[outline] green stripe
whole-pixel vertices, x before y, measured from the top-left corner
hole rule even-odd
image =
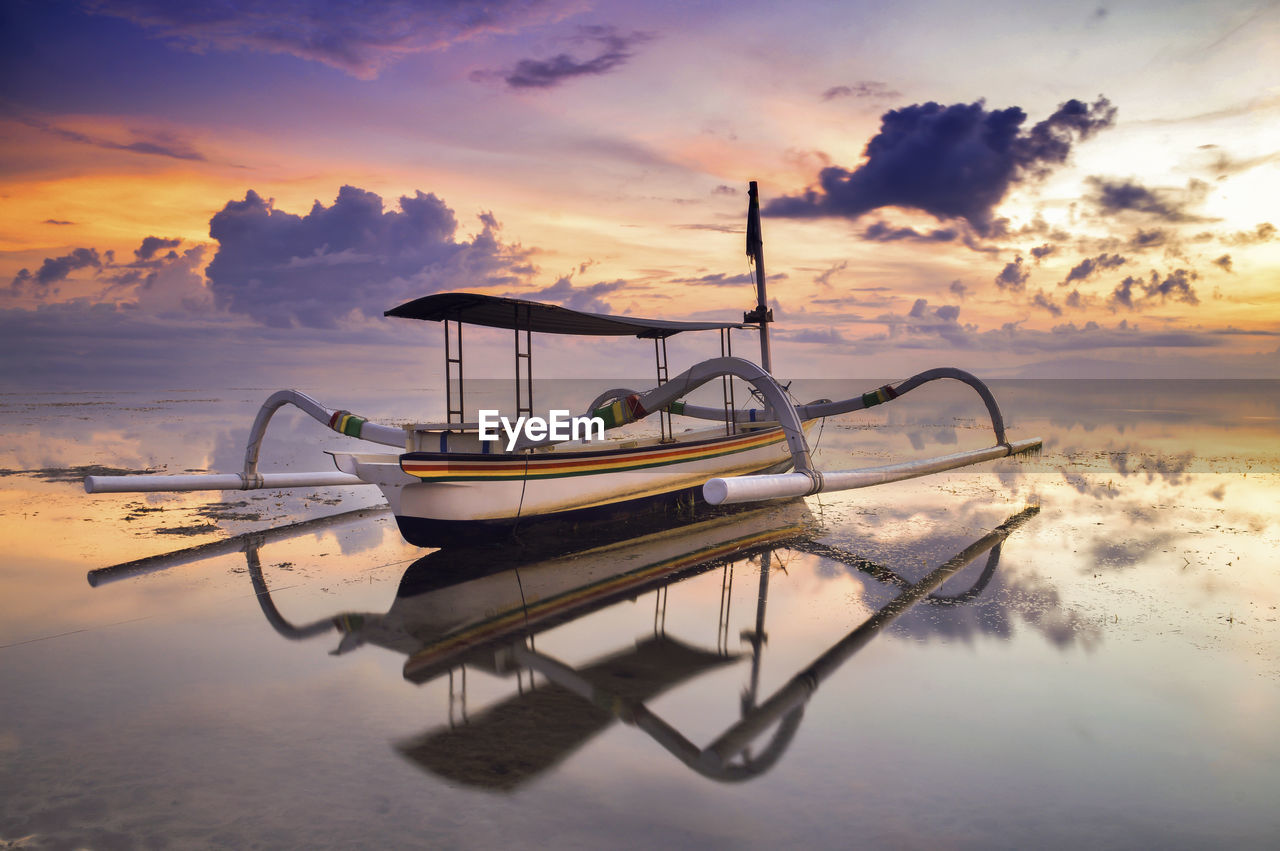
[[[604,428],[608,430],[625,424],[630,421],[626,419],[623,411],[623,407],[620,402],[616,402],[593,410],[590,416],[600,418],[604,423]]]
[[[722,451],[683,458],[608,468],[602,468],[572,472],[555,472],[537,473],[532,470],[527,474],[523,473],[508,476],[496,475],[477,476],[469,475],[449,475],[409,473],[421,479],[444,478],[454,481],[511,481],[553,478],[564,478],[589,475],[626,472],[720,457],[772,445],[784,439],[780,437],[765,443],[739,448],[726,449]]]
[[[341,425],[341,432],[346,435],[358,438],[361,436],[362,425],[368,420],[352,414],[345,417]]]

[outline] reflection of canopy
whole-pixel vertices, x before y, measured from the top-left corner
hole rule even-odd
[[[611,723],[617,716],[609,709],[588,702],[559,685],[549,683],[509,699],[472,718],[462,727],[440,730],[398,746],[402,753],[415,763],[447,779],[470,785],[509,791],[555,765]],[[610,657],[578,670],[578,674],[594,685],[627,701],[644,702],[696,675],[735,660],[735,656],[701,651],[664,636],[639,641],[633,650]]]
[[[697,322],[647,319],[584,312],[549,304],[481,294],[452,292],[425,296],[385,311],[385,316],[435,321],[456,321],[476,325],[541,333],[598,336],[634,336],[644,338],[664,338],[686,331],[732,329],[749,327],[735,322]]]

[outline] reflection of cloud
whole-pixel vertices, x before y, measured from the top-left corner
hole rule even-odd
[[[1160,532],[1121,541],[1098,540],[1093,543],[1090,549],[1091,566],[1098,569],[1119,568],[1130,568],[1138,565],[1145,559],[1168,547],[1173,538],[1170,533]]]
[[[1000,561],[1005,557],[1002,552],[991,572],[990,554],[984,555],[946,582],[934,595],[941,599],[959,597],[963,602],[948,605],[932,604],[927,600],[904,612],[889,629],[894,634],[919,640],[938,637],[953,641],[971,641],[980,636],[1013,637],[1020,623],[1036,629],[1060,650],[1079,645],[1090,647],[1100,639],[1099,629],[1065,606],[1059,593],[1046,578],[1028,571],[1011,569]],[[873,610],[883,607],[902,590],[897,583],[869,579],[882,566],[866,561],[864,570],[849,564],[843,569],[861,580],[864,604]],[[934,542],[927,544],[928,549],[941,555],[948,547],[963,548],[965,542]],[[916,545],[899,548],[904,552],[914,552],[920,547]],[[969,600],[964,600],[964,595],[973,590],[981,592]]]
[[[1173,455],[1153,455],[1149,452],[1136,448],[1128,448],[1109,450],[1107,454],[1112,467],[1125,478],[1144,473],[1149,483],[1158,477],[1170,485],[1181,484],[1183,474],[1187,471],[1196,456],[1195,452],[1190,450]]]
[[[1114,499],[1118,494],[1116,490],[1112,488],[1110,482],[1105,485],[1096,484],[1079,472],[1065,467],[1060,467],[1058,471],[1065,482],[1081,494],[1097,499]]]

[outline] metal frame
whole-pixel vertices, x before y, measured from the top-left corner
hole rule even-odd
[[[462,320],[446,319],[444,323],[445,329],[445,348],[446,422],[461,424],[465,422],[464,411],[464,391],[462,347]],[[456,327],[456,357],[451,346],[451,326]],[[454,405],[453,383],[455,379],[455,368],[456,366],[457,395],[457,406]]]
[[[666,383],[669,377],[666,343],[666,337],[654,337],[657,384],[659,387]],[[660,443],[670,443],[674,442],[671,414],[667,407],[659,409]]]
[[[517,303],[515,307],[514,334],[516,415],[532,417],[533,395],[531,332],[530,309],[528,305]],[[523,330],[523,350],[520,344]],[[522,376],[522,360],[524,368]],[[524,390],[522,394],[522,382]]]

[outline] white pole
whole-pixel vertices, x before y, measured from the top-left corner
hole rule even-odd
[[[192,491],[273,489],[278,488],[303,488],[371,484],[351,474],[334,471],[292,473],[262,473],[247,477],[242,474],[187,475],[165,476],[139,475],[115,476],[87,476],[84,482],[85,492],[90,493],[177,492]]]
[[[710,479],[703,485],[703,498],[712,505],[739,503],[808,495],[814,493],[860,488],[918,477],[1032,450],[1041,445],[1041,438],[1032,438],[982,449],[966,451],[936,458],[855,470],[826,472],[820,473],[820,484],[815,488],[814,474],[794,472],[785,474],[757,475]]]

